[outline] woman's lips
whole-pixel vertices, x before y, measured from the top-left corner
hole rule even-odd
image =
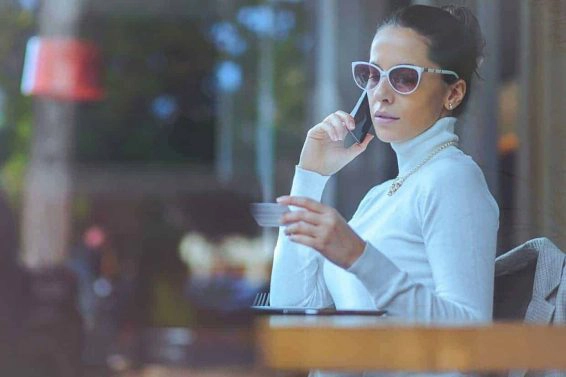
[[[399,118],[381,115],[376,115],[375,118],[377,123],[380,124],[389,124],[398,120],[399,120]]]

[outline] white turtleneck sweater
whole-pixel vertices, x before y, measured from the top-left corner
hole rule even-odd
[[[323,307],[334,306],[339,309],[386,309],[393,317],[422,322],[488,322],[492,317],[494,267],[499,209],[487,186],[483,173],[474,161],[455,146],[450,146],[437,154],[407,179],[395,194],[387,196],[392,180],[373,187],[362,200],[349,225],[367,243],[364,252],[347,271],[335,265],[313,249],[290,241],[281,227],[275,251],[271,282],[271,306]],[[405,142],[391,144],[397,156],[400,177],[404,175],[424,160],[440,145],[459,138],[454,134],[455,117],[445,117],[421,134]],[[290,195],[305,196],[320,201],[328,176],[305,170],[297,166]]]

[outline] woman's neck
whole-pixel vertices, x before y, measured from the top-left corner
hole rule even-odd
[[[451,141],[459,141],[458,137],[454,132],[454,128],[457,118],[453,117],[443,117],[438,120],[424,132],[411,139],[401,142],[392,142],[391,145],[397,156],[399,175],[404,175],[414,167],[420,163],[438,146]]]

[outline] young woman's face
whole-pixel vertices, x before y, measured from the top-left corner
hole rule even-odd
[[[450,90],[440,74],[423,72],[418,88],[413,93],[406,95],[397,93],[390,85],[387,79],[382,78],[374,88],[368,91],[369,100],[374,128],[379,139],[385,142],[401,142],[412,138],[422,133],[436,122],[440,118],[449,114],[445,107]],[[443,68],[429,60],[426,39],[411,29],[397,26],[387,26],[378,31],[371,45],[370,62],[385,70],[400,64],[409,64],[422,67]],[[397,118],[392,120],[374,115],[378,112],[383,112],[390,117]]]

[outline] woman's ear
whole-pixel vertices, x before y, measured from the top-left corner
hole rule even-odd
[[[460,78],[458,81],[450,85],[449,85],[447,94],[444,103],[444,108],[449,111],[454,110],[463,100],[466,93],[466,82]]]

